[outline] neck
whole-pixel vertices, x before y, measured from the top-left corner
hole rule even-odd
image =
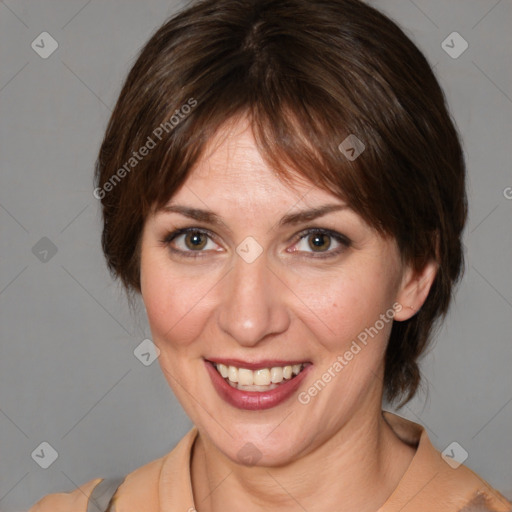
[[[192,459],[192,480],[197,512],[232,512],[240,510],[240,503],[247,512],[258,512],[279,507],[282,512],[304,509],[312,512],[329,509],[342,511],[355,510],[362,512],[376,511],[392,493],[411,461],[415,450],[399,440],[382,416],[380,406],[370,414],[358,412],[332,437],[309,454],[284,466],[276,467],[246,467],[235,463],[224,456],[204,438],[198,436]]]

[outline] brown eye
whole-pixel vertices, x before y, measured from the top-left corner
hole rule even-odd
[[[308,236],[309,247],[316,252],[322,252],[330,248],[331,243],[330,236],[324,233],[315,233]]]
[[[189,249],[194,250],[202,250],[206,246],[208,239],[207,235],[201,232],[197,231],[186,233],[184,238],[185,244]]]
[[[351,246],[351,240],[344,235],[337,232],[322,228],[310,228],[297,235],[298,241],[289,252],[296,253],[301,256],[313,258],[324,258],[335,257],[339,255],[346,249]]]
[[[173,254],[192,258],[205,256],[209,253],[223,251],[214,241],[214,236],[209,231],[197,228],[182,228],[168,234],[162,241],[162,242]]]

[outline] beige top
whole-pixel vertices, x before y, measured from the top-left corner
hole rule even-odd
[[[417,424],[388,412],[383,412],[385,419],[403,441],[417,448],[411,463],[393,493],[377,512],[468,512],[473,511],[512,512],[512,504],[486,482],[464,465],[452,468],[432,445],[424,428]],[[166,455],[139,468],[127,476],[115,495],[112,510],[119,512],[193,512],[194,506],[190,469],[192,447],[199,431],[194,427],[181,440],[173,450]],[[102,478],[92,480],[70,493],[52,494],[45,497],[32,507],[29,512],[86,512],[90,494]]]

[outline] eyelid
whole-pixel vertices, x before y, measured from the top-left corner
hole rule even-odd
[[[291,238],[296,238],[299,240],[304,237],[308,235],[316,233],[325,234],[331,237],[348,246],[352,244],[352,242],[349,237],[341,233],[334,230],[328,228],[318,227],[310,227],[301,231],[295,235]]]
[[[324,252],[304,251],[290,251],[306,258],[327,258],[336,256],[352,245],[352,241],[345,235],[336,231],[326,228],[312,226],[301,231],[295,234],[289,239],[287,243],[293,242],[294,246],[303,239],[310,235],[318,233],[328,236],[335,239],[340,244],[344,247],[332,250],[328,250]],[[219,245],[217,241],[217,235],[208,229],[196,226],[187,226],[189,227],[178,228],[165,235],[160,242],[164,245],[170,248],[171,252],[194,258],[201,257],[210,251],[205,251],[201,250],[197,251],[190,250],[186,251],[170,247],[172,241],[178,237],[190,233],[200,233],[205,235]]]
[[[171,247],[171,242],[181,235],[185,235],[189,233],[200,233],[207,236],[219,245],[216,241],[217,237],[215,234],[208,229],[194,226],[188,226],[190,227],[178,228],[173,230],[164,236],[164,237],[160,242],[175,254],[186,255],[183,257],[190,257],[194,258],[201,257],[207,252],[205,251],[184,251],[180,249],[175,249]]]
[[[299,257],[318,259],[323,259],[334,258],[338,256],[352,245],[352,241],[345,235],[336,231],[327,228],[319,227],[310,227],[303,230],[292,237],[295,241],[294,246],[304,238],[317,233],[331,237],[339,243],[341,247],[334,249],[330,249],[324,252],[306,251],[291,251],[297,253]]]
[[[208,235],[213,239],[216,239],[216,234],[205,228],[190,226],[191,227],[178,228],[167,233],[161,241],[163,243],[169,243],[177,237],[184,234],[191,232],[197,232]]]

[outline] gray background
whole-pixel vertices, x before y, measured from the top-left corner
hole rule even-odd
[[[120,287],[109,278],[100,249],[100,221],[98,203],[92,195],[92,169],[101,138],[124,77],[143,43],[161,23],[179,7],[176,1],[95,0],[49,1],[7,0],[0,4],[1,69],[0,74],[1,162],[0,213],[1,238],[0,297],[0,510],[7,512],[25,510],[45,493],[70,490],[96,477],[124,474],[168,452],[191,426],[160,372],[158,362],[144,367],[132,351],[150,334],[142,310],[132,316]],[[455,440],[470,454],[465,463],[505,494],[512,497],[512,343],[512,274],[511,186],[510,159],[512,101],[510,56],[512,1],[478,0],[464,1],[388,0],[373,2],[406,30],[428,57],[442,83],[464,141],[469,173],[470,218],[465,236],[467,271],[449,316],[423,366],[428,393],[422,393],[399,413],[426,426],[435,446],[441,450]],[[42,31],[48,31],[60,46],[48,59],[42,59],[30,46]],[[449,57],[440,44],[452,31],[458,31],[470,46],[459,58]],[[42,469],[30,455],[45,440],[59,453],[50,468]],[[37,242],[45,236],[58,248],[53,256],[48,241]]]

